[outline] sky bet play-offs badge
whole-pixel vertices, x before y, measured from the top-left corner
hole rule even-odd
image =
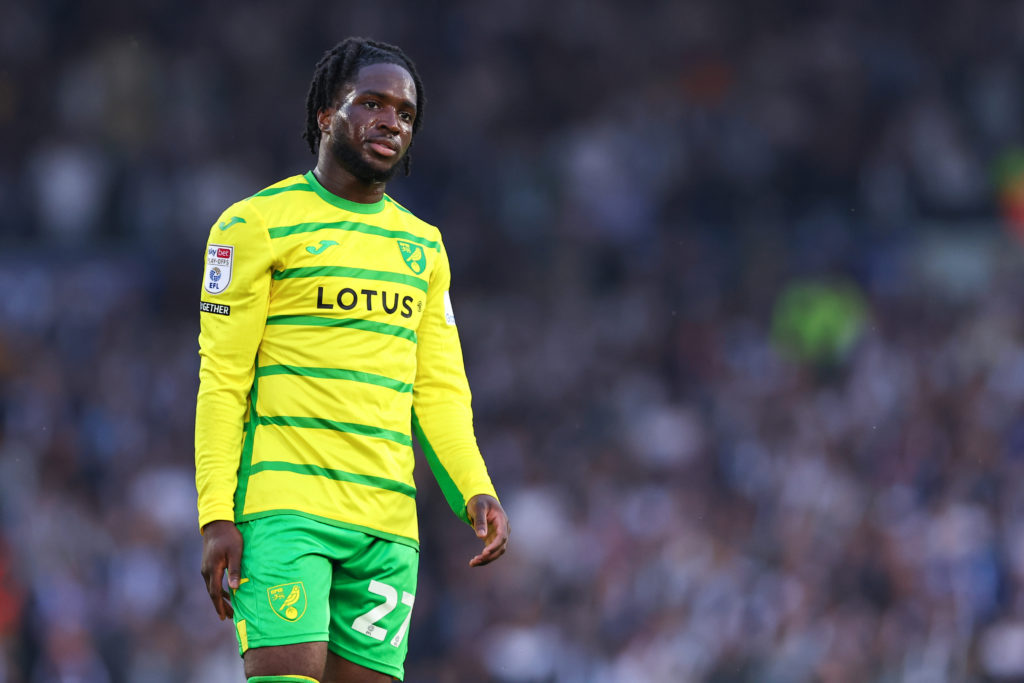
[[[206,292],[215,295],[225,291],[231,281],[234,247],[226,245],[209,244],[207,251],[207,263],[204,280],[204,288]]]

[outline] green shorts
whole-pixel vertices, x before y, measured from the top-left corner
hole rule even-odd
[[[416,548],[295,515],[275,515],[238,524],[244,543],[241,567],[241,583],[232,598],[240,655],[250,648],[318,641],[326,641],[331,652],[360,665],[402,679],[407,648],[407,635],[416,588],[419,552]]]

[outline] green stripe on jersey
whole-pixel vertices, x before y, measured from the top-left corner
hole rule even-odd
[[[308,233],[323,230],[337,230],[360,233],[391,238],[400,238],[440,252],[440,243],[405,231],[389,229],[367,223],[348,221],[339,221],[337,222],[310,222],[269,228],[268,233],[271,239],[276,239],[292,235]]]
[[[447,470],[441,462],[435,451],[427,438],[425,433],[414,410],[412,410],[412,426],[430,468],[443,493],[444,497],[455,514],[467,523],[471,523],[466,506],[468,502],[464,499],[463,495]]]
[[[392,282],[411,286],[427,293],[428,283],[424,279],[400,273],[339,266],[306,266],[274,271],[273,279],[277,280],[293,278],[332,277],[346,277],[350,278]]]
[[[353,473],[341,470],[324,468],[316,465],[300,464],[278,461],[262,461],[252,466],[251,475],[263,471],[290,472],[304,475],[325,477],[333,480],[359,484],[396,492],[407,496],[415,499],[415,488],[407,484],[383,477]]]
[[[407,209],[392,198],[388,195],[385,194],[384,197],[385,201],[399,210],[408,214],[412,215],[412,212]]]
[[[299,191],[313,192],[313,188],[306,183],[302,183],[285,186],[267,188],[256,193],[252,197],[261,197],[270,196],[286,192]]]
[[[417,343],[417,337],[415,331],[411,329],[389,324],[355,318],[335,318],[320,316],[294,315],[275,315],[267,317],[266,325],[298,325],[332,327],[348,327],[399,337]]]
[[[254,381],[249,391],[249,414],[247,422],[243,425],[245,437],[241,455],[238,480],[234,497],[236,521],[240,521],[238,517],[244,509],[245,500],[248,483],[249,469],[253,454],[254,442],[257,430],[257,424],[259,417],[257,409],[258,391],[258,383]]]
[[[410,393],[413,389],[413,385],[409,383],[404,383],[398,380],[377,374],[345,369],[295,366],[289,365],[269,365],[260,367],[256,371],[256,377],[285,374],[323,379],[339,379],[360,382],[388,388],[400,393]]]
[[[272,416],[259,416],[259,422],[260,426],[280,426],[300,428],[325,429],[387,440],[406,446],[412,446],[411,437],[407,434],[393,430],[355,423],[343,422],[314,417]]]

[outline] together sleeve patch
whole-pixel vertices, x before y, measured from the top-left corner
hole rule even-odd
[[[200,301],[200,308],[201,312],[212,313],[226,316],[230,314],[230,306],[228,305],[214,303],[205,301]]]

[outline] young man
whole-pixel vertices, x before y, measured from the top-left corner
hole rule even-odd
[[[317,65],[307,100],[306,139],[318,159],[314,171],[283,180],[228,208],[211,229],[201,301],[200,376],[196,423],[196,471],[200,528],[203,534],[202,574],[219,617],[233,617],[249,683],[284,681],[383,681],[403,677],[409,620],[415,599],[418,550],[411,430],[415,433],[452,510],[473,526],[486,547],[469,564],[483,566],[505,553],[510,528],[473,437],[469,391],[449,295],[450,265],[438,229],[418,219],[385,194],[385,185],[401,164],[408,173],[408,151],[423,115],[423,90],[413,62],[395,46],[351,37],[327,52]]]

